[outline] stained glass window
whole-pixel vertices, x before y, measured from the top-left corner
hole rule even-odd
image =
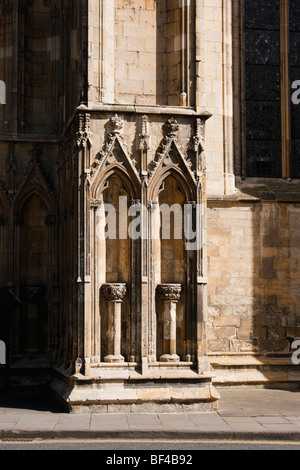
[[[281,157],[281,109],[280,70],[280,0],[265,1],[257,0],[245,0],[245,96],[246,130],[246,148],[247,176],[262,177],[281,177],[282,168]]]
[[[292,178],[300,178],[300,5],[299,0],[290,0],[290,71],[291,93],[291,170],[291,174]]]

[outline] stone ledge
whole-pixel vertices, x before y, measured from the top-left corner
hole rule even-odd
[[[296,203],[300,202],[300,180],[294,180],[288,181],[281,179],[271,179],[249,178],[242,182],[237,182],[236,185],[235,192],[229,195],[208,193],[207,198],[208,203],[211,202],[265,202],[274,203],[279,202],[292,203]]]
[[[284,356],[278,357],[237,355],[231,356],[210,356],[210,361],[212,369],[215,375],[212,382],[215,386],[219,386],[258,385],[280,384],[286,386],[300,383],[300,373],[299,366],[292,364],[291,357]]]
[[[214,367],[237,367],[250,366],[255,367],[264,365],[271,366],[286,366],[288,365],[293,366],[291,359],[291,355],[287,356],[278,356],[280,357],[257,355],[258,356],[241,354],[231,355],[225,353],[221,355],[209,355],[210,364]]]
[[[198,109],[186,107],[173,106],[166,106],[152,105],[154,106],[127,104],[102,104],[98,102],[91,102],[86,106],[81,104],[77,109],[78,111],[95,112],[112,112],[125,113],[157,115],[169,115],[194,116],[201,117],[204,119],[209,119],[213,115],[205,109]]]
[[[251,198],[266,202],[300,202],[300,184],[299,180],[288,181],[281,179],[254,179],[249,178],[242,183],[237,184],[237,191],[239,199],[244,198],[246,199]]]
[[[138,404],[143,412],[146,408],[156,412],[161,411],[161,405],[167,405],[179,410],[177,405],[184,406],[191,405],[201,411],[209,411],[216,410],[218,405],[219,395],[211,383],[211,377],[201,377],[199,376],[179,378],[174,376],[173,378],[165,378],[141,377],[135,380],[127,380],[117,376],[108,378],[101,378],[94,379],[90,377],[78,379],[78,377],[63,375],[57,371],[51,382],[50,387],[56,396],[64,405],[71,412],[75,407],[79,408],[88,406],[93,408],[97,407],[103,411],[103,407],[108,411],[110,407],[117,407],[119,411],[123,408],[127,412],[136,412],[136,408]]]

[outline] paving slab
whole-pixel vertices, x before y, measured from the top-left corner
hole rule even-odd
[[[128,433],[130,429],[129,426],[127,416],[126,414],[120,414],[108,415],[100,414],[98,415],[94,413],[91,417],[90,427],[91,431],[101,431],[105,430],[108,432],[122,432],[127,431]]]
[[[298,433],[299,431],[299,427],[290,423],[287,424],[264,424],[264,428],[269,431],[272,431],[282,433],[290,433],[294,432]]]
[[[193,422],[188,414],[176,413],[170,413],[165,414],[159,414],[159,418],[162,424],[164,431],[168,431],[175,432],[179,429],[182,431],[197,432],[197,427]]]
[[[89,438],[155,438],[224,439],[275,439],[296,440],[300,442],[300,391],[257,389],[250,388],[219,388],[219,392],[221,397],[218,411],[214,412],[130,413],[101,413],[84,411],[81,415],[68,413],[52,400],[43,399],[39,400],[33,399],[13,400],[12,398],[5,400],[0,398],[0,438],[70,438],[74,437]]]
[[[130,431],[148,431],[150,428],[153,432],[154,431],[162,432],[163,428],[162,423],[158,415],[156,414],[136,414],[128,414],[127,417],[129,427]]]
[[[238,388],[240,387],[224,388],[221,387],[217,389],[221,396],[218,413],[222,416],[239,416],[243,415],[248,416],[273,416],[294,415],[297,411],[300,416],[300,389],[287,390],[275,389],[253,388]]]
[[[270,424],[289,424],[289,420],[282,416],[260,416],[255,419],[258,421],[258,422],[265,425]]]

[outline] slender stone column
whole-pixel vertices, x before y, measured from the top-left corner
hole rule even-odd
[[[124,362],[124,358],[121,354],[121,305],[124,297],[126,293],[126,284],[122,283],[110,283],[102,285],[102,292],[104,297],[107,301],[108,305],[108,330],[107,334],[108,342],[108,355],[104,357],[104,362]]]
[[[180,360],[180,359],[176,352],[176,304],[180,298],[181,290],[181,284],[161,284],[156,287],[157,289],[158,298],[163,304],[164,335],[165,339],[169,340],[169,353],[160,356],[160,361],[165,362],[175,362]]]

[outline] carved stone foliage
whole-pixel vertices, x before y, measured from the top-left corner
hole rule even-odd
[[[205,121],[200,118],[196,118],[195,134],[187,139],[186,149],[183,147],[180,137],[181,126],[174,117],[169,118],[162,124],[161,131],[163,135],[154,157],[150,163],[147,154],[151,147],[150,143],[151,137],[149,117],[146,115],[141,116],[141,132],[138,136],[138,147],[141,152],[141,171],[137,170],[135,161],[130,154],[124,136],[124,120],[117,114],[110,118],[105,127],[107,132],[103,148],[99,151],[94,160],[89,171],[89,179],[92,185],[96,178],[107,170],[109,167],[118,166],[126,171],[131,180],[135,179],[136,183],[148,186],[154,178],[155,174],[162,175],[165,169],[174,167],[182,174],[187,181],[195,187],[200,183],[202,167],[202,153],[204,150],[204,129]],[[94,194],[93,199],[97,199]]]
[[[179,145],[179,135],[180,127],[174,118],[169,118],[162,127],[162,131],[164,136],[156,153],[154,160],[150,163],[149,168],[148,183],[152,179],[154,175],[158,170],[160,168],[171,165],[181,167],[184,173],[187,171],[196,183],[197,176],[196,178],[195,166],[192,161],[188,156],[182,146]]]
[[[157,295],[159,300],[164,301],[169,301],[176,302],[180,300],[180,297],[182,288],[181,284],[159,284],[157,287]]]
[[[202,153],[205,149],[204,146],[204,124],[203,124],[201,119],[199,118],[197,118],[196,123],[196,133],[194,137],[193,136],[194,150],[196,152]]]
[[[117,135],[121,135],[122,130],[124,125],[123,120],[116,114],[115,116],[111,118],[108,124],[110,131],[108,135],[112,138]]]
[[[105,300],[112,302],[121,302],[126,294],[127,289],[126,284],[122,283],[110,283],[106,284],[103,284],[101,290]]]
[[[91,133],[90,126],[90,115],[86,113],[81,113],[79,114],[78,123],[78,130],[76,134],[77,140],[77,146],[85,148],[89,145],[91,147],[93,144],[93,134]]]
[[[177,122],[174,118],[171,118],[167,120],[167,121],[163,126],[163,133],[166,140],[174,139],[176,142],[178,139],[179,126]]]
[[[141,134],[139,134],[140,143],[139,146],[140,150],[150,150],[150,140],[149,125],[149,121],[148,116],[144,115],[142,118],[142,130]]]
[[[111,165],[119,165],[138,181],[140,180],[138,172],[135,166],[136,162],[130,158],[127,145],[122,134],[124,124],[122,119],[117,114],[116,116],[111,117],[107,124],[107,136],[102,150],[100,150],[91,166],[90,173],[90,178],[91,180],[105,168]]]

